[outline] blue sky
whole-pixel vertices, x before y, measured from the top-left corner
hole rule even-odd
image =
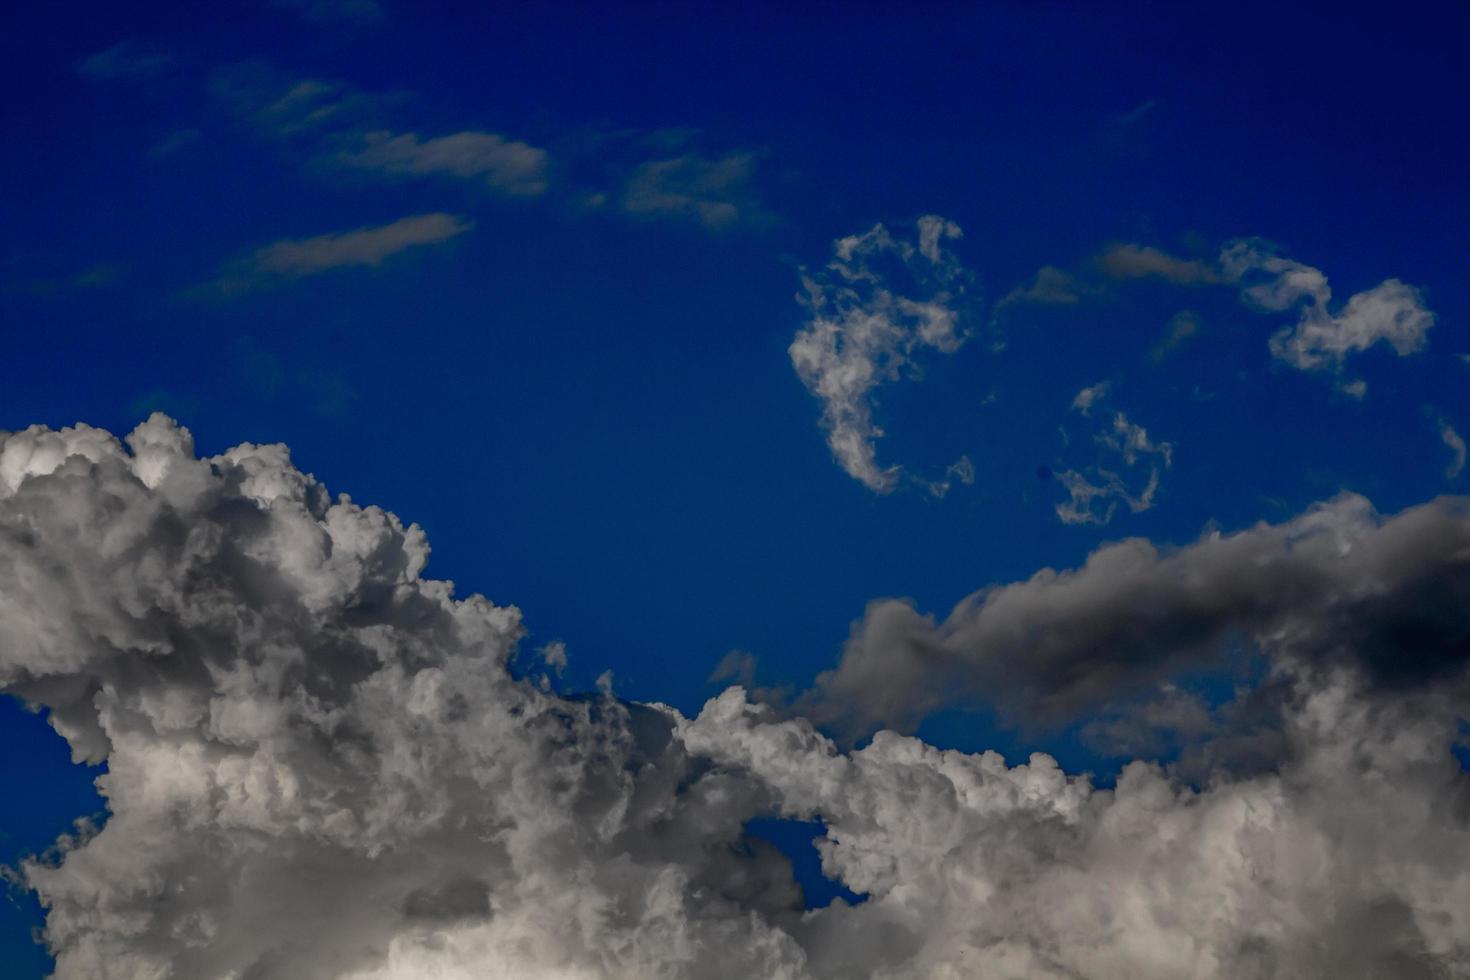
[[[940,618],[975,589],[1081,563],[1101,543],[1132,536],[1185,544],[1207,530],[1283,521],[1344,489],[1364,494],[1385,514],[1465,486],[1463,433],[1470,433],[1466,166],[1464,4],[1407,4],[1366,16],[1249,6],[1026,4],[739,10],[551,4],[514,12],[354,0],[30,8],[13,12],[2,45],[8,151],[0,155],[0,430],[85,421],[121,434],[158,409],[188,425],[205,454],[248,441],[281,443],[328,487],[421,524],[433,545],[430,573],[523,609],[535,647],[566,643],[565,690],[589,690],[606,669],[618,694],[694,712],[722,686],[709,677],[732,650],[754,655],[756,683],[800,691],[832,665],[870,600],[901,596]],[[835,241],[882,226],[913,249],[926,214],[963,229],[941,244],[969,287],[941,298],[959,318],[954,350],[914,346],[898,376],[866,393],[877,461],[912,476],[879,493],[839,466],[789,349],[816,314],[801,302],[803,276],[830,279]],[[65,766],[62,741],[7,699],[3,860],[43,848],[89,806],[87,771]],[[1319,314],[1340,327],[1352,298],[1394,279],[1406,285],[1407,337],[1337,354],[1295,355],[1270,340]],[[1069,729],[998,728],[984,708],[934,713],[920,732],[943,747],[1052,751],[1069,769],[1117,770]],[[1276,277],[1263,255],[1324,276],[1332,295],[1264,308],[1247,291]],[[5,953],[46,968],[26,936],[40,915],[20,897],[4,914]],[[1063,521],[1067,473],[1119,492],[1096,499],[1087,522]],[[926,487],[962,456],[973,470],[941,496]],[[1237,275],[1220,256],[1235,241],[1259,256]]]

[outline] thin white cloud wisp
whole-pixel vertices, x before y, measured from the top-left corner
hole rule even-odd
[[[837,240],[832,260],[822,269],[803,277],[805,294],[802,300],[809,316],[788,349],[798,377],[821,404],[820,423],[834,458],[844,471],[875,493],[892,493],[906,474],[900,464],[879,464],[875,442],[885,434],[873,417],[877,389],[903,380],[913,369],[917,357],[926,350],[952,355],[968,338],[962,321],[970,308],[973,279],[947,245],[962,235],[955,223],[931,214],[918,220],[916,240],[895,237],[881,223],[862,234]]]

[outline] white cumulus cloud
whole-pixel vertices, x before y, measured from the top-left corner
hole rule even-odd
[[[694,717],[600,693],[570,698],[507,668],[523,630],[517,610],[424,576],[430,548],[420,528],[337,494],[294,466],[285,446],[245,444],[200,460],[187,430],[156,414],[125,440],[88,426],[0,433],[0,689],[43,708],[78,759],[108,764],[98,783],[109,813],[18,870],[43,903],[57,980],[407,980],[421,978],[908,980],[972,977],[1459,977],[1470,971],[1470,780],[1449,752],[1465,713],[1466,501],[1449,498],[1382,520],[1359,498],[1342,498],[1293,520],[1168,551],[1137,540],[1104,548],[1083,567],[976,594],[940,625],[899,602],[874,604],[815,710],[844,697],[887,697],[898,707],[983,689],[1054,714],[1195,661],[1213,637],[1253,633],[1275,656],[1272,764],[1187,785],[1161,766],[1137,760],[1107,789],[1039,754],[1013,765],[994,752],[950,752],[887,730],[858,751],[843,751],[806,720],[751,703],[741,687],[716,696]],[[787,859],[743,830],[747,819],[768,814],[823,821],[822,869],[868,899],[805,911]],[[565,652],[553,643],[540,659],[556,670]],[[1158,713],[1203,728],[1194,710]]]

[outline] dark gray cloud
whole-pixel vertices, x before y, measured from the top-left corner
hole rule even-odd
[[[1243,636],[1281,662],[1340,663],[1362,669],[1376,686],[1413,686],[1462,672],[1470,658],[1470,499],[1445,497],[1385,519],[1362,497],[1345,494],[1281,525],[1261,525],[1233,535],[1212,534],[1181,549],[1163,549],[1143,539],[1130,539],[1098,549],[1078,570],[1043,570],[1028,580],[982,590],[966,598],[941,622],[897,598],[873,602],[856,625],[836,668],[820,677],[803,704],[818,717],[863,728],[882,725],[909,730],[932,711],[959,704],[995,703],[1032,719],[1067,720],[1117,694],[1156,682],[1174,669],[1211,663],[1227,639]]]
[[[58,980],[194,977],[390,980],[424,977],[665,978],[1254,977],[1443,977],[1470,970],[1470,782],[1449,753],[1463,705],[1421,681],[1452,671],[1465,655],[1466,502],[1445,499],[1382,520],[1359,498],[1344,497],[1290,522],[1165,552],[1139,541],[1104,548],[1076,573],[1049,573],[968,599],[941,625],[896,602],[875,603],[825,694],[852,696],[860,667],[875,688],[935,701],[929,687],[884,666],[885,649],[951,678],[978,665],[963,650],[994,654],[992,676],[1052,712],[1098,698],[1208,649],[1225,622],[1252,629],[1283,659],[1274,695],[1250,710],[1273,719],[1272,764],[1237,778],[1213,771],[1193,789],[1152,764],[1133,762],[1107,791],[1038,754],[1014,767],[996,754],[945,751],[888,731],[854,753],[730,688],[692,719],[664,706],[556,694],[546,677],[514,678],[506,666],[522,633],[518,611],[422,576],[430,549],[419,528],[338,495],[292,465],[286,447],[245,445],[199,460],[188,431],[157,415],[120,442],[90,427],[0,433],[0,688],[43,707],[78,759],[103,762],[108,818],[19,870],[44,903]],[[768,812],[824,822],[822,869],[870,899],[804,913],[786,860],[741,830],[747,818]],[[1143,720],[1159,728],[1212,727],[1222,716],[1169,691]]]

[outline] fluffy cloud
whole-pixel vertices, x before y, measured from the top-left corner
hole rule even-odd
[[[102,829],[69,842],[60,863],[30,862],[23,873],[43,901],[59,979],[182,978],[802,976],[803,953],[779,923],[796,916],[800,901],[784,859],[742,836],[742,821],[766,804],[760,786],[690,762],[664,713],[603,698],[565,699],[509,674],[506,662],[521,632],[518,613],[477,596],[454,600],[451,584],[420,577],[429,551],[420,529],[339,496],[292,467],[284,447],[243,445],[211,459],[195,459],[188,432],[156,416],[129,436],[130,453],[99,429],[25,430],[0,444],[0,687],[45,707],[77,757],[109,764],[99,783],[111,815]]]
[[[913,371],[915,358],[924,348],[947,354],[957,351],[968,337],[961,323],[969,308],[972,278],[946,246],[962,232],[954,223],[932,214],[918,220],[916,242],[895,237],[881,224],[864,233],[837,240],[833,259],[820,272],[804,277],[804,304],[810,316],[791,344],[788,352],[799,377],[822,404],[821,423],[834,458],[847,473],[875,492],[886,493],[896,488],[905,473],[900,465],[879,466],[874,442],[884,434],[873,418],[873,396],[879,387],[899,380]]]
[[[1283,750],[1269,771],[1187,787],[1154,764],[1133,762],[1107,790],[1039,755],[1012,767],[996,754],[945,751],[888,731],[844,753],[803,718],[781,717],[731,688],[690,719],[667,707],[556,694],[542,677],[515,678],[507,668],[522,629],[517,611],[423,576],[429,548],[419,528],[338,495],[292,466],[285,447],[245,445],[198,460],[187,431],[156,415],[121,443],[90,427],[0,434],[0,688],[45,708],[78,759],[106,762],[107,821],[64,840],[55,859],[28,861],[21,873],[43,902],[59,980],[208,977],[379,980],[418,978],[807,978],[1464,976],[1470,969],[1470,781],[1448,753],[1464,703],[1460,688],[1416,682],[1464,666],[1470,502],[1443,499],[1384,521],[1358,498],[1342,498],[1291,521],[1164,552],[1134,540],[1099,551],[1084,568],[978,594],[940,625],[895,602],[876,605],[861,628],[873,690],[933,698],[892,662],[914,656],[917,670],[1023,692],[1044,712],[1079,704],[1201,654],[1224,630],[1249,630],[1276,652],[1284,696],[1274,703]],[[826,822],[818,844],[824,869],[869,900],[804,912],[786,860],[741,830],[748,817],[769,812]],[[850,648],[836,684],[853,680]]]
[[[1420,351],[1427,341],[1427,332],[1435,324],[1435,315],[1425,307],[1417,289],[1396,279],[1388,279],[1369,290],[1355,294],[1334,314],[1327,309],[1332,294],[1325,274],[1314,268],[1277,254],[1256,240],[1230,242],[1222,251],[1219,264],[1230,280],[1241,284],[1242,299],[1253,308],[1270,313],[1300,307],[1297,325],[1283,329],[1271,337],[1270,348],[1274,357],[1299,370],[1340,369],[1346,357],[1384,341],[1401,357]]]
[[[1470,842],[1465,806],[1470,782],[1446,750],[1454,729],[1453,715],[1434,703],[1376,706],[1345,678],[1299,682],[1282,720],[1292,756],[1277,772],[1190,789],[1143,761],[1126,767],[1112,790],[1096,790],[1085,777],[1069,777],[1045,754],[1011,768],[999,755],[940,751],[917,740],[882,731],[863,750],[844,754],[801,719],[782,722],[730,690],[679,729],[686,746],[772,785],[784,813],[824,819],[828,834],[819,844],[825,870],[871,896],[864,905],[820,910],[802,922],[810,969],[817,976],[908,978],[1420,977],[1461,976],[1470,966],[1470,866],[1457,857]]]

